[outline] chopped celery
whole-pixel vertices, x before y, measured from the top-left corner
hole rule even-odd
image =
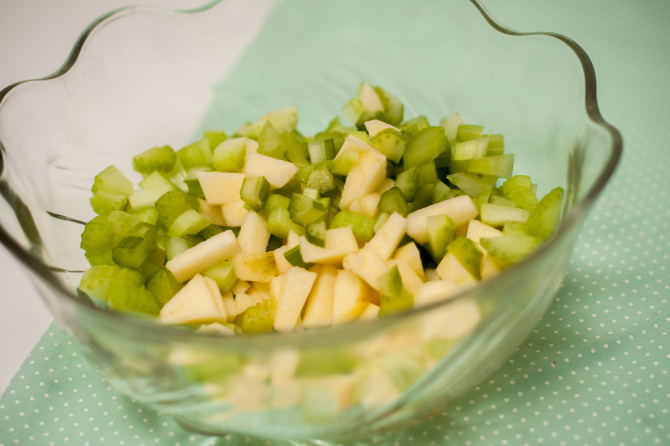
[[[215,148],[211,160],[212,167],[217,171],[226,172],[239,172],[244,166],[246,151],[246,138],[235,138],[233,139],[229,139],[223,142]]]
[[[304,138],[297,132],[293,131],[293,132],[282,133],[280,136],[281,143],[286,159],[300,168],[309,164],[309,154],[307,148],[307,144]]]
[[[358,243],[361,244],[366,242],[371,239],[374,234],[374,230],[375,220],[362,214],[346,210],[340,210],[333,218],[330,225],[331,229],[350,226]]]
[[[99,191],[105,191],[112,194],[126,196],[130,195],[133,191],[133,184],[119,169],[112,165],[108,167],[95,176],[94,183],[92,187],[92,191],[95,195]]]
[[[269,215],[274,209],[279,207],[283,208],[288,209],[290,202],[290,198],[289,198],[277,193],[270,193],[265,201],[263,208],[258,213],[267,219]]]
[[[535,208],[531,210],[530,216],[526,222],[526,226],[529,234],[543,239],[547,239],[553,234],[554,230],[558,223],[560,218],[563,193],[563,188],[557,187],[551,191],[541,199]]]
[[[301,254],[300,245],[297,245],[292,248],[286,251],[284,254],[285,259],[293,266],[304,268],[308,268],[314,265],[310,263],[305,263]]]
[[[498,134],[489,134],[489,140],[487,152],[486,156],[495,156],[504,154],[504,139],[502,135]]]
[[[378,205],[379,211],[390,215],[394,212],[398,212],[401,216],[407,216],[408,212],[408,207],[404,196],[398,187],[393,187],[382,194]]]
[[[149,174],[155,171],[166,173],[169,173],[173,168],[177,159],[177,156],[174,150],[170,146],[166,145],[166,146],[155,147],[141,153],[133,158],[132,162],[134,170],[142,174]]]
[[[258,153],[278,159],[284,159],[285,152],[285,148],[281,143],[280,133],[274,128],[270,121],[267,121],[262,128],[258,136]]]
[[[185,170],[188,170],[194,167],[209,166],[212,155],[208,139],[204,138],[196,142],[188,145],[177,151],[177,156]]]
[[[324,216],[306,225],[305,230],[305,236],[308,241],[313,244],[320,247],[325,247],[325,235],[327,227],[325,216]]]
[[[400,294],[394,296],[383,294],[380,297],[380,304],[379,315],[380,317],[409,310],[414,306],[414,296],[403,288]]]
[[[289,208],[277,207],[268,214],[267,221],[267,228],[270,234],[280,238],[286,240],[290,231],[292,231],[298,234],[302,234],[304,231],[303,227],[293,221],[290,216]]]
[[[419,182],[419,173],[416,167],[412,167],[405,170],[396,177],[395,187],[397,187],[401,192],[406,201],[409,202],[413,201],[415,198]]]
[[[497,181],[497,177],[493,176],[482,175],[466,172],[458,172],[447,176],[447,180],[452,184],[467,194],[472,197],[478,197],[484,193],[490,191]]]
[[[242,186],[240,191],[240,195],[247,208],[254,211],[259,211],[263,208],[269,193],[270,185],[266,178],[262,176],[254,177],[250,176],[246,176],[243,181]]]
[[[217,284],[221,294],[225,294],[229,292],[237,280],[234,270],[233,263],[229,260],[225,260],[206,270],[201,274],[204,276],[213,279]]]
[[[415,135],[407,144],[403,157],[403,165],[407,168],[420,165],[431,161],[437,157],[448,148],[448,142],[442,127],[427,127]]]
[[[391,128],[387,128],[378,133],[370,139],[370,144],[389,159],[396,164],[400,162],[409,139],[408,135]]]
[[[242,314],[237,316],[235,321],[243,333],[250,334],[256,334],[269,332],[273,330],[275,316],[276,306],[273,300],[269,299],[245,310]]]
[[[81,236],[81,242],[80,247],[88,253],[94,254],[101,253],[114,247],[115,234],[114,229],[108,218],[100,216],[96,216],[86,224],[83,232]]]
[[[214,151],[216,147],[217,147],[228,138],[228,137],[225,131],[215,130],[204,130],[204,138],[209,141],[210,151]]]
[[[335,155],[333,139],[329,138],[330,139],[322,139],[313,141],[308,144],[308,151],[311,164],[315,164],[319,163],[323,161],[332,160]]]
[[[450,188],[446,184],[441,181],[437,180],[434,185],[432,192],[432,203],[434,204],[452,198],[452,192]]]
[[[163,267],[159,269],[148,279],[146,287],[154,296],[159,306],[162,307],[166,303],[182,288],[182,284],[177,281],[169,270]]]
[[[485,238],[481,239],[482,246],[487,250],[488,254],[498,259],[507,265],[519,262],[536,250],[541,242],[539,238],[523,234],[515,234],[513,235],[505,235],[498,237]]]
[[[155,208],[158,213],[158,218],[161,225],[164,229],[169,230],[173,223],[180,215],[189,210],[194,210],[187,200],[186,194],[180,191],[169,191],[162,195],[155,203]]]
[[[395,126],[399,125],[403,121],[404,105],[397,98],[383,88],[376,86],[374,88],[383,105],[385,118],[385,122]]]
[[[99,190],[90,198],[90,203],[95,213],[104,216],[116,210],[120,210],[124,209],[129,199],[123,195],[117,194],[104,190]]]
[[[322,194],[328,193],[336,188],[336,183],[332,173],[326,166],[325,164],[318,164],[312,169],[305,184],[305,187],[318,190]]]
[[[108,297],[108,309],[123,312],[134,312],[157,316],[159,312],[159,306],[153,294],[142,285],[136,286],[125,284],[115,284],[109,288]]]
[[[438,177],[436,167],[434,161],[431,160],[416,166],[417,171],[418,175],[418,184],[431,184],[436,182]]]
[[[454,146],[452,159],[456,161],[474,159],[482,158],[488,154],[488,150],[489,138],[487,137],[478,138],[456,143]]]
[[[188,209],[176,218],[174,220],[168,229],[167,235],[171,237],[180,237],[197,234],[206,228],[211,224],[211,221],[193,209]]]
[[[383,274],[378,277],[377,283],[379,290],[383,295],[396,296],[400,295],[402,291],[403,285],[397,265],[392,267],[389,271]]]
[[[474,139],[480,138],[483,133],[484,127],[480,125],[467,124],[459,125],[457,132],[456,139],[460,141],[466,141]]]
[[[414,137],[422,131],[430,127],[428,119],[424,116],[420,116],[409,120],[401,124],[399,128]]]
[[[443,258],[447,251],[447,247],[454,238],[455,227],[451,218],[447,215],[435,215],[427,217],[427,225],[429,241],[427,248],[436,262],[438,262]]]
[[[288,208],[288,211],[292,220],[296,223],[303,226],[323,216],[328,212],[327,208],[321,203],[309,198],[303,194],[294,193],[291,198],[291,201]]]

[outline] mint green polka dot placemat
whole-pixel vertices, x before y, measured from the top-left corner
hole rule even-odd
[[[598,14],[605,2],[579,2],[575,0],[538,6],[526,0],[516,0],[517,12],[500,2],[492,2],[491,8],[513,26],[540,22],[540,28],[564,32],[579,41],[593,57],[599,79],[599,95],[605,117],[621,129],[626,144],[623,160],[612,184],[597,204],[579,238],[562,287],[549,310],[517,352],[489,378],[454,405],[433,415],[414,428],[371,440],[367,444],[400,445],[641,445],[670,444],[670,304],[670,254],[670,201],[668,195],[670,188],[670,88],[670,61],[665,50],[670,42],[664,19],[670,16],[669,3],[647,1],[633,5],[621,0],[607,3],[607,13]],[[166,415],[158,414],[115,392],[95,368],[88,364],[62,331],[52,326],[34,349],[0,400],[0,445],[253,445],[280,445],[276,442],[239,437],[208,438],[184,431]]]

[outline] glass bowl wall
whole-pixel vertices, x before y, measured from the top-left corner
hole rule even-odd
[[[8,87],[0,93],[1,192],[3,196],[0,240],[32,274],[36,287],[57,320],[117,388],[153,408],[172,415],[188,429],[218,435],[235,432],[272,438],[353,438],[415,422],[420,416],[457,398],[493,371],[521,342],[545,310],[559,286],[582,222],[613,172],[620,156],[621,140],[617,131],[601,119],[597,108],[593,67],[581,48],[563,36],[541,33],[521,35],[496,24],[476,1],[363,1],[317,2],[302,0],[254,3],[223,0],[199,11],[183,12],[137,7],[117,11],[92,24],[82,35],[65,65],[51,77]],[[76,284],[88,264],[78,245],[83,223],[94,216],[88,202],[94,175],[112,163],[137,181],[129,163],[133,155],[154,146],[168,144],[178,148],[198,138],[204,129],[223,129],[229,132],[273,109],[294,105],[299,109],[299,130],[308,135],[324,128],[363,81],[382,86],[404,102],[406,119],[425,114],[433,124],[454,111],[505,136],[506,150],[516,155],[515,174],[529,174],[538,185],[538,197],[559,185],[567,189],[563,220],[554,238],[531,258],[449,302],[381,320],[318,331],[230,338],[184,332],[101,311],[76,295]],[[458,330],[458,317],[478,313],[478,322],[468,334]]]

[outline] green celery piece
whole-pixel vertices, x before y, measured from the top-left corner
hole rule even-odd
[[[129,210],[129,213],[135,217],[138,221],[148,223],[154,225],[158,225],[158,213],[155,207],[151,207],[138,211]]]
[[[111,249],[99,253],[93,254],[85,251],[85,256],[87,260],[92,267],[95,266],[107,265],[114,266],[119,266],[113,261],[112,249]]]
[[[228,137],[225,131],[217,130],[204,130],[204,137],[209,141],[210,151],[214,151],[216,147],[217,147],[224,141],[228,139]]]
[[[482,158],[488,155],[488,150],[489,136],[478,138],[456,143],[453,147],[453,151],[452,160],[457,161]]]
[[[211,161],[212,166],[216,171],[227,172],[238,172],[242,170],[245,164],[246,150],[246,142],[244,138],[237,138],[224,141],[214,149]]]
[[[96,216],[88,222],[85,226],[81,236],[81,242],[80,247],[89,254],[98,254],[113,248],[115,236],[114,230],[108,218],[100,216]]]
[[[527,232],[527,228],[525,222],[506,221],[503,225],[503,235],[529,235]]]
[[[199,233],[210,225],[211,221],[198,212],[193,209],[188,209],[177,217],[172,223],[167,232],[167,235],[171,237],[183,237],[187,235],[194,235]]]
[[[405,170],[397,175],[395,185],[401,192],[406,201],[409,202],[413,201],[415,198],[417,190],[419,183],[419,173],[416,167],[412,167]]]
[[[305,263],[303,259],[301,254],[300,245],[297,245],[292,248],[286,251],[284,254],[285,259],[293,266],[301,267],[307,269],[314,265],[311,263]]]
[[[233,138],[242,137],[242,136],[247,137],[252,139],[256,139],[258,135],[257,134],[255,125],[249,122],[246,122],[237,129],[233,135]]]
[[[266,333],[272,331],[274,327],[274,322],[276,310],[276,306],[273,299],[269,299],[264,302],[249,308],[240,315],[236,316],[235,321],[243,333],[248,334],[253,334]]]
[[[445,135],[444,129],[438,126],[436,127],[428,127],[418,133],[408,142],[403,155],[403,164],[405,168],[416,166],[429,162],[436,158],[443,152],[448,149],[448,141]]]
[[[530,177],[525,175],[516,175],[509,178],[502,184],[501,189],[503,196],[514,203],[514,206],[531,211],[537,204],[537,199]]]
[[[404,131],[408,133],[413,137],[426,129],[430,127],[428,119],[424,116],[419,116],[405,122],[400,125],[399,129]]]
[[[370,145],[386,156],[391,161],[396,164],[398,164],[402,158],[406,146],[410,138],[409,134],[401,132],[391,128],[387,128],[378,133],[370,139]]]
[[[163,267],[157,270],[147,281],[146,287],[154,296],[160,308],[161,308],[184,286],[176,280],[173,275],[168,269]]]
[[[511,200],[503,196],[495,195],[491,195],[489,199],[489,203],[498,205],[503,206],[514,207],[514,202]]]
[[[116,210],[123,210],[126,206],[128,202],[128,198],[123,195],[117,194],[104,190],[99,190],[90,198],[90,203],[95,213],[99,215],[104,216]]]
[[[561,187],[557,187],[544,196],[535,207],[532,211],[526,223],[527,230],[530,235],[538,237],[544,240],[548,239],[553,233],[560,220],[562,202],[564,191]]]
[[[283,195],[276,193],[270,193],[265,201],[263,208],[259,212],[260,215],[267,219],[270,213],[276,208],[280,207],[288,209],[290,202],[290,198],[286,197]]]
[[[455,226],[452,219],[447,215],[436,215],[427,217],[427,225],[429,240],[427,248],[437,264],[446,254],[447,250],[447,246],[451,243],[454,238]]]
[[[299,167],[302,167],[310,164],[309,160],[309,156],[306,139],[296,131],[291,132],[283,133],[280,136],[281,143],[286,159]]]
[[[169,230],[176,219],[185,212],[193,209],[187,200],[186,194],[181,191],[175,190],[164,193],[157,201],[156,199],[155,207],[158,213],[158,217],[160,224],[164,229]]]
[[[142,276],[139,272],[118,266],[104,265],[94,266],[85,271],[79,285],[79,289],[91,296],[106,303],[108,299],[108,292],[110,287],[125,284],[135,286],[139,286],[143,284],[143,280]]]
[[[156,230],[155,226],[144,223],[140,223],[135,231],[135,235],[129,236],[122,239],[112,250],[113,259],[118,265],[132,269],[138,269],[154,250],[156,247]]]
[[[457,172],[446,177],[451,184],[457,187],[471,197],[478,197],[485,193],[490,192],[497,180],[497,177],[493,176],[480,175],[467,172]]]
[[[371,239],[374,235],[374,230],[375,220],[364,215],[347,210],[341,210],[333,216],[330,226],[331,229],[350,226],[359,245],[364,243]]]
[[[512,176],[514,161],[514,154],[502,154],[504,155],[490,156],[477,159],[464,160],[456,161],[452,161],[450,168],[451,173],[461,172],[465,171],[483,175],[490,175],[505,178]]]
[[[136,235],[136,228],[140,222],[135,216],[123,211],[114,211],[106,216],[111,225],[115,235],[114,238],[114,245],[118,244],[121,239],[127,236]]]
[[[438,179],[436,167],[434,162],[432,160],[416,166],[418,174],[418,180],[419,184],[435,183]]]
[[[295,373],[296,378],[315,378],[352,373],[355,369],[359,362],[358,355],[349,349],[342,347],[335,347],[329,346],[328,348],[318,349],[313,348],[301,350],[300,358]]]
[[[446,184],[441,181],[437,180],[434,185],[432,193],[432,202],[433,204],[441,202],[451,198],[453,198],[451,190]]]
[[[389,213],[385,212],[379,212],[378,216],[376,217],[375,222],[373,229],[375,233],[380,229],[383,224],[387,221],[390,215]]]
[[[115,284],[109,288],[108,297],[108,309],[122,312],[127,312],[140,313],[157,316],[160,310],[159,306],[153,294],[142,285],[138,286],[133,286],[126,284]]]
[[[319,200],[321,197],[321,195],[318,189],[307,187],[305,187],[302,193],[307,197],[315,201]]]
[[[502,135],[498,134],[490,134],[489,139],[488,148],[486,156],[495,156],[504,154],[504,139]]]
[[[208,269],[203,271],[202,275],[211,278],[216,282],[221,293],[225,294],[229,292],[237,279],[235,275],[233,264],[231,260],[225,260]]]
[[[277,207],[268,214],[267,221],[267,228],[270,234],[280,238],[286,240],[290,230],[300,235],[304,234],[304,229],[302,225],[297,224],[291,219],[289,210],[287,208]]]
[[[435,164],[436,168],[441,169],[447,168],[451,165],[452,161],[452,146],[447,138],[448,144],[449,144],[445,150],[436,157],[433,161]]]
[[[257,177],[249,176],[245,176],[240,192],[241,197],[244,202],[247,209],[255,211],[259,211],[262,209],[269,194],[270,185],[267,179],[262,176]]]
[[[409,213],[413,212],[433,204],[433,194],[435,183],[420,183],[416,190],[416,194],[414,199],[409,205]]]
[[[482,238],[480,242],[489,254],[500,261],[505,267],[519,262],[531,254],[540,246],[541,242],[539,238],[530,235],[520,234],[511,234],[497,237],[486,238]]]
[[[382,317],[388,315],[407,311],[413,308],[414,304],[414,296],[403,288],[398,296],[392,296],[384,294],[380,295],[380,303],[379,316]]]
[[[521,188],[530,190],[532,186],[531,178],[526,175],[514,175],[514,176],[507,178],[499,188],[504,196],[512,190]]]
[[[160,192],[159,196],[169,191],[178,189],[173,183],[158,172],[153,172],[138,183],[139,189]]]
[[[484,127],[480,125],[468,124],[463,124],[458,127],[456,139],[459,141],[466,141],[474,139],[480,138],[483,133]]]
[[[257,153],[278,159],[285,159],[285,148],[281,143],[280,133],[275,129],[268,119],[263,126],[258,136],[258,141],[259,145]]]
[[[395,186],[382,193],[378,206],[380,212],[390,214],[397,212],[404,217],[406,217],[408,213],[408,206],[404,196],[399,188]]]
[[[212,152],[210,148],[210,144],[208,139],[204,138],[203,139],[188,145],[177,151],[177,156],[185,170],[189,170],[195,167],[207,167],[211,166]]]
[[[325,215],[329,210],[322,204],[302,194],[294,193],[291,198],[291,201],[289,205],[288,210],[291,220],[300,225],[304,226],[313,221]]]
[[[285,108],[274,110],[261,117],[254,125],[258,133],[262,129],[266,122],[270,122],[275,129],[280,133],[284,133],[294,131],[296,127],[298,119],[297,112],[297,107],[289,107]]]
[[[271,234],[266,247],[266,252],[270,252],[275,250],[283,246],[284,245],[284,241],[280,238]]]
[[[480,279],[480,274],[482,257],[482,253],[476,246],[472,240],[465,237],[455,237],[447,246],[447,252],[453,254],[461,264],[471,275],[477,279]]]
[[[156,171],[163,173],[167,173],[171,172],[175,165],[177,158],[175,151],[169,145],[154,147],[134,156],[132,162],[134,170],[142,174],[146,175]]]
[[[308,241],[313,244],[320,247],[325,247],[325,232],[327,228],[326,219],[326,215],[306,225],[305,230],[305,236]]]
[[[165,246],[166,255],[168,260],[170,260],[182,253],[191,247],[188,241],[182,238],[178,237],[170,237]]]
[[[315,140],[308,143],[308,151],[311,164],[316,164],[325,161],[333,159],[335,155],[334,144],[333,139],[329,138],[330,139],[325,139]]]
[[[357,130],[362,131],[366,131],[365,122],[372,120],[386,121],[385,115],[383,111],[374,111],[364,110],[364,111],[356,122],[356,126]]]
[[[313,140],[315,141],[327,139],[333,139],[333,144],[334,154],[338,153],[344,142],[344,136],[341,132],[333,131],[323,131],[325,132],[320,132],[315,135]]]
[[[386,118],[385,122],[395,126],[399,125],[403,121],[404,105],[397,98],[387,91],[377,85],[374,89],[378,95],[384,107],[384,114]]]
[[[382,295],[395,296],[400,296],[403,288],[403,284],[400,276],[399,271],[397,266],[393,266],[390,270],[383,274],[379,276],[377,280],[377,284]]]
[[[336,188],[336,184],[332,173],[326,166],[325,164],[318,164],[312,169],[306,182],[304,187],[318,190],[320,194],[328,193]]]
[[[134,188],[132,183],[119,169],[112,165],[110,165],[98,174],[95,176],[94,183],[92,187],[92,191],[95,195],[99,191],[105,191],[112,194],[126,196],[126,197],[132,193]]]
[[[508,221],[519,222],[526,222],[530,215],[529,211],[521,208],[497,205],[489,203],[482,203],[480,206],[480,217],[482,222],[492,226],[500,226]]]

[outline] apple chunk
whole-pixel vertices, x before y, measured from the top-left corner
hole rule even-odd
[[[225,322],[227,318],[225,310],[222,313],[223,303],[220,306],[215,299],[221,299],[220,293],[215,297],[212,292],[215,288],[218,292],[218,287],[210,287],[204,277],[198,274],[194,277],[164,305],[159,314],[159,320],[166,324],[187,324],[221,322]]]

